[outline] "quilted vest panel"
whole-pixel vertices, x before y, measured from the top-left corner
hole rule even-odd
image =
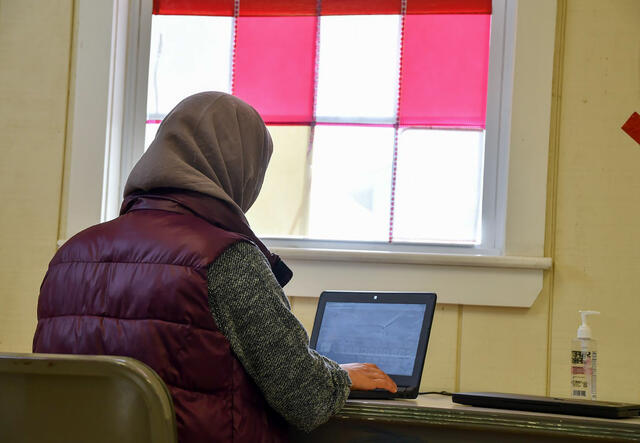
[[[220,229],[188,212],[146,209],[131,211],[112,221],[91,227],[72,238],[54,255],[42,285],[38,305],[38,322],[33,345],[34,352],[53,353],[121,355],[136,358],[153,368],[170,388],[175,408],[180,442],[269,442],[286,440],[286,427],[282,418],[268,407],[262,395],[232,352],[229,342],[218,329],[209,310],[207,292],[207,268],[223,251],[235,242],[245,240],[241,235]]]

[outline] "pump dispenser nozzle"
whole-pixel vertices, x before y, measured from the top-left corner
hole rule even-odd
[[[579,310],[582,319],[582,323],[579,327],[577,333],[577,337],[581,339],[591,339],[591,329],[587,323],[587,316],[594,314],[600,314],[600,311],[584,310]]]

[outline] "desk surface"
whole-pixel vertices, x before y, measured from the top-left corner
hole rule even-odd
[[[485,428],[550,433],[578,437],[598,437],[629,440],[640,440],[640,418],[604,419],[555,414],[508,410],[481,408],[452,403],[450,396],[434,395],[421,395],[415,400],[349,400],[343,409],[337,414],[336,418],[403,423],[467,426]]]

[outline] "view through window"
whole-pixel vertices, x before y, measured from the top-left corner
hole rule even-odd
[[[214,90],[232,93],[254,106],[266,122],[274,140],[274,154],[260,197],[247,215],[254,230],[259,236],[370,242],[477,245],[482,239],[483,175],[491,13],[491,2],[449,1],[454,10],[427,9],[435,2],[380,1],[388,8],[374,11],[358,2],[312,2],[307,10],[273,11],[267,2],[246,2],[255,7],[243,13],[243,2],[210,2],[225,6],[208,10],[171,10],[163,0],[154,2],[148,84],[146,146],[151,142],[162,119],[182,98],[199,91]],[[469,9],[466,4],[484,4],[482,9]]]

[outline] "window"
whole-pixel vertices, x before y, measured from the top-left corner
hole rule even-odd
[[[447,246],[419,244],[358,242],[364,249],[357,252],[350,242],[331,242],[283,240],[269,240],[272,251],[282,255],[296,276],[286,288],[288,296],[316,297],[325,289],[435,291],[441,303],[524,307],[531,306],[541,289],[543,270],[550,267],[551,259],[543,257],[549,130],[556,1],[493,0],[486,120],[484,135],[482,183],[482,245]],[[77,40],[84,44],[74,47],[73,88],[70,103],[66,187],[59,244],[86,227],[117,216],[124,182],[132,166],[143,152],[146,120],[152,9],[152,0],[106,0],[98,5],[92,0],[79,0],[76,9],[77,25],[74,29]],[[296,149],[300,139],[309,140],[309,126],[269,125],[272,136],[280,148],[272,158],[270,183],[265,183],[265,192],[276,188],[280,198],[295,201],[293,207],[298,208],[299,192],[308,182],[307,169],[297,166],[308,160],[305,150]],[[294,216],[284,211],[270,213],[274,223],[285,223]],[[419,131],[405,130],[398,139],[399,143],[410,143]],[[411,156],[398,158],[397,169],[415,166]],[[396,200],[396,210],[402,210],[403,203]],[[404,186],[400,175],[395,185]],[[411,187],[417,195],[421,187]],[[174,0],[175,4],[192,0]],[[251,212],[261,210],[256,204]],[[411,229],[397,226],[393,230]]]
[[[271,244],[402,250],[427,250],[445,246],[460,252],[489,253],[500,248],[495,231],[499,228],[495,181],[483,179],[486,162],[496,163],[497,148],[486,148],[486,131],[494,131],[486,117],[491,29],[491,2],[460,0],[447,2],[391,0],[374,3],[350,1],[296,2],[222,1],[212,2],[155,0],[151,34],[145,146],[150,143],[161,120],[180,99],[203,90],[220,90],[242,97],[260,112],[274,138],[274,155],[261,195],[247,215],[257,235],[271,237]],[[504,4],[497,2],[498,15],[503,14]]]

